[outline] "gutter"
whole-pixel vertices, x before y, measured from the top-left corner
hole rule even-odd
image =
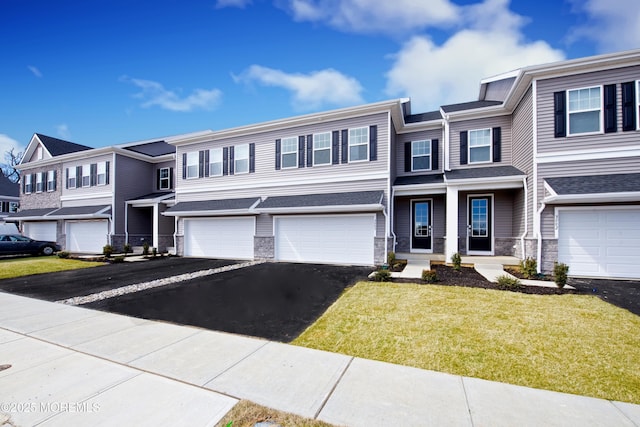
[[[525,215],[524,218],[524,233],[520,236],[520,240],[522,251],[522,258],[523,260],[527,258],[526,253],[525,246],[525,242],[524,240],[528,233],[528,197],[527,178],[525,177],[523,178],[524,194],[524,211]]]

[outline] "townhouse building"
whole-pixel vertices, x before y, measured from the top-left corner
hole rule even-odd
[[[0,221],[3,221],[5,217],[18,211],[20,198],[20,193],[19,184],[13,182],[0,171]]]
[[[60,207],[68,209],[92,206],[92,215],[110,214],[109,240],[119,245],[147,231],[156,246],[173,247],[178,255],[245,259],[262,258],[283,261],[374,265],[384,263],[389,251],[443,255],[448,261],[454,253],[469,255],[533,257],[542,271],[551,271],[555,262],[567,263],[573,276],[637,278],[640,259],[640,105],[640,49],[518,69],[480,81],[479,95],[471,101],[442,107],[432,112],[412,112],[410,99],[398,99],[227,129],[175,136],[156,143],[148,153],[143,143],[90,150],[97,163],[110,162],[110,177],[124,183],[145,182],[145,187],[127,192],[128,184],[99,194],[82,188],[60,192]],[[76,167],[76,179],[87,179],[91,188],[91,164],[75,154],[65,155],[59,174]],[[171,189],[148,185],[171,176]],[[41,166],[28,159],[22,166],[25,171]],[[28,194],[22,193],[21,203],[29,209]],[[129,167],[126,162],[139,162],[150,167]]]

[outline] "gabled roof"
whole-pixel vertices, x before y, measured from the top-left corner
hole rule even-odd
[[[123,148],[130,151],[146,155],[152,157],[156,157],[165,155],[170,154],[174,154],[176,151],[176,147],[168,144],[163,140],[151,142],[138,145],[134,145],[128,146]]]
[[[37,136],[40,141],[51,155],[53,157],[66,154],[93,149],[90,147],[41,134],[36,133],[35,136]]]
[[[19,197],[19,184],[15,183],[10,180],[0,171],[0,199],[2,196],[9,197]]]

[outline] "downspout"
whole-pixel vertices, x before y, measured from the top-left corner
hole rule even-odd
[[[116,208],[116,184],[115,180],[116,162],[116,155],[114,151],[113,155],[113,167],[109,168],[109,174],[114,176],[113,178],[109,177],[109,181],[112,188],[112,200],[111,219],[111,223],[109,239],[109,242],[112,246],[113,242],[113,237],[115,233]]]
[[[174,219],[174,232],[173,236],[174,250],[174,255],[178,255],[177,247],[177,243],[178,223],[178,216],[175,216]]]
[[[541,221],[541,215],[546,206],[544,202],[541,203],[540,209],[537,211],[537,215],[535,223],[537,238],[537,267],[538,273],[541,273],[542,247]]]
[[[127,244],[129,243],[128,230],[128,209],[129,205],[126,201],[125,203],[125,244]]]
[[[397,236],[395,235],[393,223],[393,213],[392,211],[390,217],[390,221],[391,227],[390,225],[391,234],[393,238],[393,250],[395,253],[397,242]],[[392,185],[391,188],[391,206],[393,206],[395,202],[395,190]]]
[[[526,259],[525,240],[524,240],[528,233],[528,205],[527,207],[528,199],[528,195],[527,178],[525,177],[523,178],[524,194],[524,231],[520,238],[521,247],[522,253],[521,259]]]
[[[444,129],[443,133],[443,155],[444,159],[443,164],[443,172],[450,171],[450,129],[449,116],[444,114],[441,109],[441,114],[443,118]]]
[[[393,238],[392,245],[394,253],[396,246],[396,236],[394,232],[393,221],[395,200],[394,199],[393,187],[391,183],[391,173],[392,155],[394,152],[395,147],[392,147],[392,141],[391,134],[393,127],[393,125],[390,112],[388,112],[388,125],[389,133],[387,167],[387,182],[388,189],[387,194],[391,195],[388,201],[388,208],[389,210],[388,217],[383,204],[383,214],[385,218],[387,229],[390,232],[385,234],[385,263],[388,258],[388,246],[386,240],[390,233]]]

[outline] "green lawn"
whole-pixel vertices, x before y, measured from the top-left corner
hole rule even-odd
[[[50,256],[46,257],[37,257],[17,258],[0,260],[0,279],[5,279],[35,274],[69,270],[87,268],[102,265],[105,263],[97,262],[92,262],[69,259],[62,259],[55,256]]]
[[[640,317],[590,296],[572,295],[528,295],[512,292],[448,286],[360,282],[348,291],[313,325],[292,343],[297,345],[426,369],[538,388],[640,404]]]

